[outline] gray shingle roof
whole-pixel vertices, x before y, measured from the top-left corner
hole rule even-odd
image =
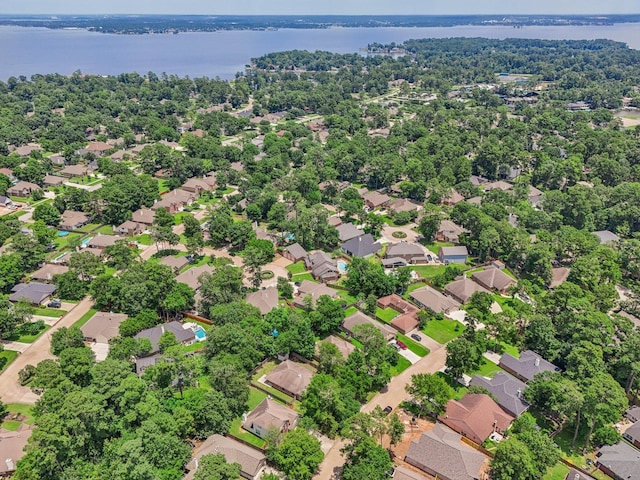
[[[552,372],[559,371],[559,368],[549,362],[533,351],[528,350],[521,353],[520,358],[516,358],[509,354],[504,354],[500,360],[500,365],[512,372],[519,377],[523,378],[527,381],[532,380],[536,374],[547,371]]]
[[[57,287],[54,285],[33,282],[25,284],[17,284],[12,289],[13,294],[9,298],[10,301],[14,302],[26,299],[29,302],[33,304],[40,304],[49,297],[56,291]]]
[[[144,330],[135,335],[135,339],[145,338],[149,339],[152,345],[152,351],[149,353],[156,353],[159,349],[158,342],[163,333],[168,331],[174,334],[178,343],[183,344],[195,340],[195,333],[190,329],[186,329],[178,322],[175,321]]]
[[[339,239],[341,242],[345,242],[359,236],[364,235],[364,232],[351,223],[342,224],[337,226],[336,229],[338,232]]]
[[[529,405],[522,397],[522,394],[526,388],[526,384],[506,372],[499,371],[495,373],[494,377],[489,379],[479,375],[475,375],[469,384],[486,388],[497,400],[497,403],[508,412],[518,417],[528,409]]]
[[[598,453],[597,463],[604,466],[618,477],[627,480],[640,480],[640,451],[623,441],[611,446],[603,446]]]
[[[342,250],[354,257],[366,257],[375,254],[381,249],[381,245],[369,234],[366,234],[352,239],[342,244]]]

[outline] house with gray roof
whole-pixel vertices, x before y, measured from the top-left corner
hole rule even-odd
[[[354,238],[364,235],[364,231],[358,228],[352,223],[345,223],[337,226],[336,229],[338,231],[338,235],[340,242],[345,242]]]
[[[466,246],[447,246],[445,247],[440,247],[438,255],[439,260],[444,264],[457,263],[462,264],[466,263],[468,255],[468,251]]]
[[[578,470],[575,468],[571,468],[569,472],[565,478],[565,480],[596,480],[591,476]]]
[[[200,277],[205,273],[213,273],[214,269],[209,265],[205,264],[205,265],[193,267],[180,274],[176,278],[177,282],[185,284],[194,290],[200,289]]]
[[[409,243],[405,241],[398,242],[389,244],[385,252],[385,260],[400,258],[406,262],[406,264],[423,264],[428,261],[425,250],[420,245],[413,243]]]
[[[321,343],[324,342],[334,344],[344,359],[347,359],[351,353],[355,350],[355,346],[350,342],[340,337],[334,335],[330,335],[325,339],[316,343],[316,354],[318,353]]]
[[[27,428],[16,431],[0,430],[0,478],[9,477],[17,469],[17,463],[25,454],[24,450],[32,433],[31,428]]]
[[[40,282],[48,283],[53,281],[53,276],[63,274],[69,271],[69,268],[66,266],[58,264],[46,264],[31,274],[31,279]]]
[[[288,259],[295,263],[299,261],[303,261],[308,258],[308,254],[304,248],[297,242],[288,246],[283,250],[283,256]]]
[[[523,399],[523,393],[526,388],[526,384],[508,373],[499,370],[492,378],[487,378],[476,374],[470,381],[470,385],[482,387],[491,393],[496,399],[498,404],[506,411],[517,418],[529,408],[529,404]]]
[[[141,208],[132,213],[132,221],[148,226],[150,226],[153,224],[155,217],[155,212],[149,209]]]
[[[431,287],[425,286],[411,292],[409,295],[412,301],[421,307],[430,310],[435,313],[448,313],[452,311],[460,309],[460,303],[454,299],[445,295]]]
[[[317,280],[324,282],[333,281],[337,280],[340,276],[340,272],[336,260],[332,259],[330,255],[322,251],[317,251],[306,258],[305,262],[306,266],[311,269],[312,276]]]
[[[376,254],[383,247],[375,240],[371,234],[366,234],[352,239],[342,244],[341,249],[344,253],[352,257],[357,257],[366,258]]]
[[[624,441],[621,441],[616,444],[611,446],[603,446],[597,454],[596,465],[600,470],[614,479],[619,480],[640,480],[640,451]]]
[[[531,350],[528,350],[521,353],[519,359],[507,353],[500,358],[499,366],[506,371],[522,381],[527,382],[533,379],[536,374],[544,372],[559,372],[560,369]]]
[[[298,288],[297,294],[294,298],[294,305],[300,308],[306,308],[306,298],[309,297],[311,301],[311,305],[315,306],[316,301],[323,295],[327,295],[334,300],[338,295],[337,290],[329,287],[322,283],[313,282],[305,279]]]
[[[436,234],[436,240],[442,242],[459,243],[459,237],[462,233],[467,232],[467,230],[451,221],[452,220],[444,219],[440,222],[440,226]]]
[[[436,423],[433,429],[423,434],[419,440],[412,441],[404,459],[407,463],[416,467],[432,476],[442,480],[477,480],[484,478],[483,473],[489,458],[462,442],[461,436],[445,426]]]
[[[74,230],[82,227],[90,222],[89,216],[82,212],[69,210],[65,210],[62,215],[59,227],[64,230]]]
[[[640,421],[637,421],[624,432],[623,437],[635,446],[635,447],[640,448]]]
[[[182,480],[193,480],[199,465],[199,461],[204,455],[222,453],[228,463],[238,463],[241,467],[240,477],[249,480],[255,480],[259,478],[266,464],[266,458],[262,452],[256,449],[231,438],[223,436],[218,434],[214,434],[206,439],[199,447],[195,449],[192,459],[186,466],[188,473]]]
[[[491,292],[472,280],[465,276],[460,279],[452,282],[446,285],[444,290],[446,294],[452,297],[463,304],[469,301],[469,300],[474,293],[479,292],[490,294]]]
[[[169,266],[173,270],[177,272],[189,264],[189,260],[184,256],[167,256],[162,258],[159,263],[163,265]]]
[[[614,233],[608,230],[604,230],[600,231],[596,231],[592,233],[599,239],[600,244],[618,243],[620,241],[620,237]]]
[[[276,368],[266,375],[265,380],[266,384],[282,392],[291,397],[299,400],[309,384],[313,376],[314,372],[300,364],[289,360],[285,360],[279,364]]]
[[[182,324],[176,321],[172,321],[158,326],[143,330],[134,336],[135,339],[147,338],[151,342],[152,350],[148,353],[155,353],[159,351],[159,347],[158,342],[165,332],[169,332],[173,333],[178,343],[184,345],[190,345],[194,343],[195,339],[195,332],[189,328],[184,328]]]
[[[11,291],[13,292],[8,299],[12,302],[25,301],[33,305],[40,305],[49,300],[57,288],[55,285],[33,282],[25,283],[21,283],[14,286]]]
[[[270,398],[266,398],[253,410],[249,413],[243,416],[242,428],[256,435],[262,439],[271,431],[276,430],[282,433],[285,433],[295,428],[299,419],[299,415],[296,411],[281,404]]]
[[[404,466],[395,466],[395,473],[393,477],[394,480],[429,480],[429,478]]]
[[[24,181],[19,181],[18,183],[8,188],[7,191],[8,196],[27,197],[37,190],[42,190],[40,186],[30,182]]]
[[[120,235],[127,236],[134,236],[142,234],[146,229],[146,225],[132,221],[133,220],[127,220],[115,228],[115,232]]]

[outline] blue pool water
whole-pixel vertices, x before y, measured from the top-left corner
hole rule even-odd
[[[64,237],[68,235],[70,233],[67,231],[59,231],[57,235],[59,237]]]
[[[81,242],[81,245],[83,248],[87,246],[90,241],[91,241],[92,237],[90,237],[86,239]]]
[[[339,260],[337,262],[338,269],[339,269],[341,273],[345,273],[347,270],[347,264],[345,261]]]
[[[206,333],[204,329],[202,327],[198,326],[194,331],[196,339],[198,342],[203,341],[206,339]]]

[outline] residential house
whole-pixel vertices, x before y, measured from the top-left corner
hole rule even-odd
[[[191,205],[197,196],[195,193],[180,189],[175,189],[163,195],[160,201],[158,201],[152,205],[151,210],[156,210],[160,208],[165,208],[169,213],[174,214],[182,210],[187,206]]]
[[[52,281],[55,275],[63,274],[69,271],[69,268],[66,266],[55,264],[46,264],[31,274],[31,279],[35,281],[41,282],[48,283]]]
[[[10,477],[14,473],[17,468],[17,462],[25,455],[24,451],[32,432],[29,426],[28,428],[21,428],[15,431],[0,429],[0,478]]]
[[[283,250],[283,256],[291,261],[295,263],[304,260],[305,262],[308,257],[308,254],[304,248],[298,243],[293,244],[288,246]]]
[[[438,313],[447,313],[460,309],[460,303],[450,297],[445,296],[440,292],[429,286],[425,286],[411,292],[409,295],[412,301],[418,305],[437,314]]]
[[[507,430],[515,418],[505,411],[486,394],[467,394],[459,400],[450,400],[446,405],[444,414],[438,416],[438,420],[453,430],[480,445],[494,432],[502,434]]]
[[[266,398],[253,410],[248,414],[243,416],[243,421],[242,425],[244,429],[256,435],[261,438],[265,438],[269,432],[276,431],[285,433],[295,428],[299,419],[299,415],[296,411],[281,404],[270,398]]]
[[[193,330],[176,321],[173,321],[168,323],[147,329],[143,330],[134,336],[135,339],[147,338],[152,343],[152,350],[148,353],[155,353],[159,351],[159,347],[158,342],[165,332],[170,332],[174,334],[178,343],[182,345],[192,345],[195,341],[195,334]]]
[[[66,179],[62,177],[54,175],[45,175],[43,182],[44,187],[51,187],[58,186],[62,184],[66,181]]]
[[[417,317],[419,309],[405,300],[397,294],[392,294],[378,299],[377,304],[381,309],[390,308],[398,312],[400,314],[391,321],[391,326],[400,332],[406,334],[417,328],[419,323]]]
[[[387,342],[395,338],[396,332],[394,329],[384,324],[377,321],[365,314],[359,311],[356,311],[344,319],[341,326],[342,330],[346,332],[349,336],[354,336],[354,328],[359,325],[363,325],[368,324],[372,325],[378,329]]]
[[[488,182],[488,179],[487,179],[481,176],[473,175],[469,178],[470,183],[474,186],[477,187],[484,184]]]
[[[300,400],[303,393],[311,381],[313,374],[311,370],[300,364],[289,360],[285,360],[269,373],[265,376],[265,383],[270,386],[278,390],[295,399]]]
[[[620,237],[612,232],[608,230],[604,230],[600,231],[596,231],[592,233],[598,237],[600,244],[616,244],[620,241]]]
[[[132,213],[132,221],[143,225],[150,226],[153,224],[155,217],[155,211],[148,209],[142,208],[137,210]]]
[[[496,399],[498,404],[507,412],[517,418],[521,415],[529,408],[529,404],[524,400],[523,394],[527,384],[507,373],[499,370],[492,378],[487,378],[476,374],[470,381],[470,385],[482,387],[491,393]]]
[[[271,286],[248,294],[247,293],[245,302],[259,309],[262,315],[265,315],[274,309],[278,307],[278,291],[276,287]]]
[[[53,166],[64,166],[66,163],[66,159],[61,155],[53,155],[48,158]]]
[[[169,266],[173,271],[178,272],[189,264],[189,261],[186,256],[167,256],[162,258],[159,263],[163,265]]]
[[[319,347],[322,342],[332,343],[338,350],[344,359],[346,360],[349,356],[355,349],[355,346],[351,342],[335,335],[331,335],[321,342],[316,343],[316,354],[318,353]]]
[[[59,174],[63,176],[68,178],[77,177],[83,177],[91,173],[91,171],[86,165],[82,165],[78,164],[79,165],[71,165],[67,166],[61,170],[60,170]]]
[[[342,221],[340,217],[336,215],[337,216],[330,216],[327,221],[329,225],[336,228],[342,224]]]
[[[0,174],[3,175],[7,176],[10,180],[12,180],[14,179],[13,170],[8,168],[0,168]]]
[[[429,480],[429,478],[421,474],[402,466],[395,466],[395,473],[393,476],[393,480]]]
[[[101,234],[97,234],[91,238],[87,244],[87,247],[96,249],[103,250],[109,246],[115,245],[116,241],[121,240],[121,237],[115,235]]]
[[[205,264],[205,265],[193,267],[180,274],[176,277],[176,281],[180,283],[184,283],[194,290],[200,289],[200,276],[205,273],[212,274],[214,270],[210,265]]]
[[[156,353],[156,354],[144,357],[136,357],[135,361],[136,365],[136,375],[140,376],[151,366],[156,365],[160,359],[166,359],[162,354]]]
[[[463,304],[469,301],[472,295],[477,292],[482,292],[490,294],[491,292],[472,280],[465,276],[461,276],[463,277],[450,283],[445,286],[444,292],[458,301]]]
[[[142,234],[146,229],[146,225],[138,223],[131,220],[127,220],[117,227],[116,227],[115,231],[118,235],[127,236],[134,236]]]
[[[357,257],[366,258],[376,254],[383,247],[375,240],[371,234],[366,234],[352,239],[342,244],[341,249],[344,253],[352,257]]]
[[[10,196],[23,197],[27,197],[31,195],[34,191],[38,190],[42,190],[41,187],[33,183],[28,182],[24,181],[19,181],[18,183],[12,186],[7,189],[7,194]]]
[[[625,413],[625,417],[634,423],[640,421],[640,407],[638,406],[631,406]]]
[[[447,246],[439,248],[438,258],[445,265],[453,263],[457,263],[462,264],[466,263],[468,255],[468,251],[466,246]]]
[[[109,341],[119,335],[119,327],[128,317],[128,315],[109,312],[98,312],[90,318],[88,322],[81,327],[81,331],[86,342],[90,342],[90,348],[95,354],[97,361],[102,361],[106,359],[109,351]]]
[[[388,263],[393,261],[398,264],[397,259],[402,259],[406,265],[411,264],[423,264],[428,262],[425,250],[418,244],[403,241],[389,244],[385,252],[385,259]]]
[[[199,196],[202,192],[206,191],[210,191],[214,186],[202,179],[195,178],[191,178],[184,183],[181,188],[186,191],[191,192]]]
[[[61,220],[59,226],[60,229],[69,231],[70,230],[75,230],[84,226],[90,223],[90,219],[85,213],[76,211],[69,210],[65,210],[61,216]]]
[[[507,293],[510,287],[516,284],[516,281],[502,270],[491,266],[480,271],[472,273],[471,278],[477,283],[488,290],[494,290],[502,294]]]
[[[544,372],[558,372],[560,369],[540,356],[536,353],[530,350],[526,350],[520,354],[519,359],[506,352],[500,359],[499,366],[506,371],[524,382],[528,382],[533,379],[536,374]]]
[[[436,424],[431,430],[425,433],[417,440],[412,441],[404,459],[407,463],[416,467],[432,476],[442,480],[479,480],[484,478],[483,473],[488,462],[488,457],[462,442],[461,436],[450,429],[440,424]]]
[[[297,296],[294,299],[294,305],[300,308],[306,308],[306,298],[309,298],[312,307],[315,306],[316,302],[322,295],[327,295],[334,300],[338,295],[337,290],[329,287],[322,283],[318,283],[307,280],[304,280],[298,288]]]
[[[22,157],[29,157],[33,151],[40,151],[41,149],[40,145],[34,144],[30,144],[22,146],[16,148],[10,153],[15,153]]]
[[[206,455],[214,455],[219,453],[223,454],[228,463],[238,463],[241,467],[240,477],[249,480],[257,480],[260,476],[266,464],[266,458],[262,452],[256,449],[238,441],[218,434],[214,434],[206,439],[199,447],[195,449],[192,460],[186,466],[188,473],[182,480],[193,480],[199,464],[199,460]]]
[[[529,185],[529,189],[527,197],[529,202],[533,207],[537,207],[541,200],[542,200],[543,192],[535,187],[531,185]]]
[[[439,229],[436,233],[436,240],[442,242],[459,243],[459,238],[462,233],[469,232],[467,230],[448,219],[445,219],[441,221]]]
[[[389,210],[395,214],[403,212],[408,212],[419,211],[422,207],[417,203],[407,199],[401,198],[392,203],[389,207]]]
[[[512,184],[502,180],[484,184],[483,188],[485,192],[492,191],[490,190],[495,190],[508,191],[513,189],[513,185]]]
[[[554,288],[560,285],[565,282],[568,278],[570,273],[570,269],[566,267],[557,267],[552,269],[552,278],[548,288]]]
[[[385,194],[380,193],[376,191],[365,193],[362,197],[366,207],[370,210],[374,210],[374,209],[388,206],[391,202],[391,197]]]
[[[347,223],[343,224],[339,224],[336,228],[340,242],[345,242],[357,237],[364,235],[364,231],[358,228],[352,223]]]
[[[14,286],[11,291],[13,292],[8,299],[12,302],[25,301],[36,306],[41,305],[50,299],[57,288],[55,285],[33,282],[25,283],[21,283]]]
[[[441,200],[442,205],[454,206],[455,205],[463,201],[464,201],[464,196],[455,190],[451,190],[453,191],[448,195],[442,198],[442,202]]]
[[[623,437],[636,447],[640,449],[640,421],[637,421],[624,432]]]
[[[306,266],[311,269],[311,273],[316,280],[324,282],[335,281],[340,277],[340,271],[335,260],[330,257],[330,255],[322,251],[317,251],[309,256],[305,261]]]
[[[104,155],[104,153],[114,147],[104,142],[96,141],[97,142],[92,142],[85,148],[86,152],[90,152],[100,156]]]
[[[8,207],[12,205],[13,205],[13,203],[11,199],[9,197],[5,196],[0,196],[0,206],[3,207]]]
[[[574,468],[571,468],[564,480],[596,480],[591,476],[586,474]]]
[[[599,469],[607,475],[616,480],[640,480],[640,451],[624,441],[621,441],[616,444],[611,446],[603,446],[597,454],[596,464]]]

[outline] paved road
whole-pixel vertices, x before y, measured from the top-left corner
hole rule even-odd
[[[397,376],[393,378],[386,389],[372,398],[368,403],[362,406],[361,411],[369,413],[377,406],[384,407],[389,405],[395,408],[408,397],[404,386],[410,383],[411,375],[419,373],[434,373],[445,367],[446,357],[446,345],[442,345],[424,336],[421,343],[431,349],[429,354]],[[338,478],[337,474],[344,463],[340,450],[346,443],[342,441],[338,441],[325,457],[313,480],[333,480]]]
[[[38,398],[30,389],[19,385],[18,378],[18,373],[28,364],[36,365],[42,360],[54,358],[50,351],[50,335],[54,332],[63,327],[69,327],[83,316],[93,305],[93,301],[88,297],[79,303],[56,323],[54,326],[27,348],[0,376],[0,399],[6,403],[21,403],[34,404]]]

